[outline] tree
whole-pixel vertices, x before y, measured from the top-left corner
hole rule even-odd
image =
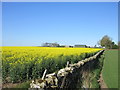
[[[114,44],[114,42],[112,42],[111,38],[109,36],[105,35],[99,42],[99,44],[103,47],[108,48],[106,49],[111,49],[112,48],[112,44]]]
[[[112,49],[118,49],[118,45],[114,44],[112,47]]]
[[[118,44],[119,50],[120,48],[120,42],[119,40]]]

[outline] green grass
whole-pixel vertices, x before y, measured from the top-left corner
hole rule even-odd
[[[118,51],[116,50],[109,50],[105,51],[105,57],[103,69],[102,74],[103,74],[103,78],[109,89],[110,88],[118,88]]]
[[[31,88],[30,87],[30,83],[32,82],[29,81],[27,81],[22,83],[18,85],[17,84],[15,88],[26,88],[26,89],[27,90],[27,88]]]

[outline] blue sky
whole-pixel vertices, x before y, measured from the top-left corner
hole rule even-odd
[[[3,46],[38,46],[45,42],[56,42],[63,45],[85,44],[88,45],[93,46],[105,35],[107,35],[111,37],[113,41],[117,42],[118,40],[118,3],[116,2],[97,2],[68,2],[64,3],[60,2],[57,3],[53,2],[45,2],[47,3],[41,2],[35,2],[37,3],[31,2],[26,2],[28,3],[23,2],[19,2],[15,3],[16,2],[11,2],[9,3],[3,3],[2,12],[2,18],[3,16],[2,22],[3,26],[2,28],[3,32],[2,37],[3,35]]]

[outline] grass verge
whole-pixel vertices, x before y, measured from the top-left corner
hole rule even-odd
[[[102,72],[103,78],[109,89],[110,88],[118,88],[118,50],[106,50],[105,53],[105,58],[104,62],[103,71]]]

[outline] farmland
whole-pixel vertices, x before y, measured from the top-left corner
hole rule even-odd
[[[103,78],[109,89],[110,88],[118,88],[118,50],[108,50],[106,51],[105,52],[105,57],[103,70],[102,75],[103,73]]]
[[[56,71],[64,67],[66,67],[65,66],[68,60],[70,63],[74,63],[87,57],[93,56],[96,53],[102,49],[85,48],[65,48],[41,47],[2,47],[2,65],[3,83],[13,82],[11,83],[17,82],[21,82],[37,78],[41,78],[44,71],[46,69],[48,70],[47,73],[55,72]]]

